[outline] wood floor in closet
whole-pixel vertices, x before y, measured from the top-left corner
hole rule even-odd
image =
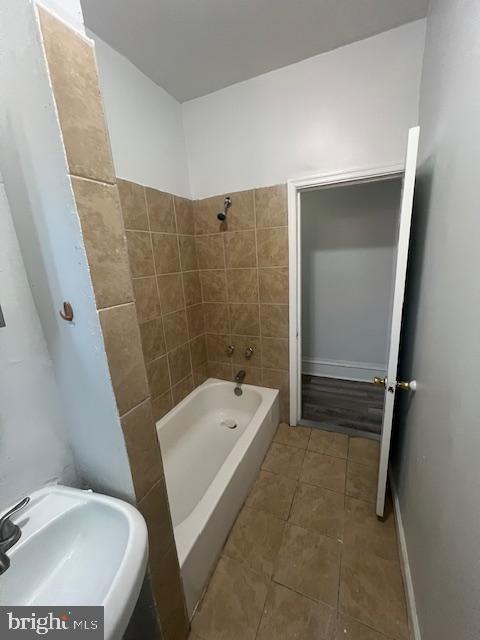
[[[325,427],[351,429],[380,435],[383,411],[384,390],[372,383],[343,380],[309,375],[302,375],[302,419],[315,422]]]

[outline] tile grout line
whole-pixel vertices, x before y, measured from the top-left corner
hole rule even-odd
[[[207,380],[209,376],[208,361],[208,356],[206,340],[205,310],[204,290],[202,276],[201,278],[200,268],[197,269],[200,288],[200,293],[202,309],[203,323],[204,332],[202,333],[205,349],[205,356],[206,358],[205,365]],[[196,228],[197,224],[197,201],[192,201],[192,210],[193,234],[195,246],[196,246],[197,230]],[[197,267],[198,265],[198,254],[197,256]]]
[[[285,584],[276,580],[272,577],[271,581],[274,585],[278,585],[302,597],[307,599],[312,602],[318,605],[320,604],[327,607],[332,610],[332,614],[336,612],[336,608],[330,604],[320,599],[316,599],[294,588],[290,585]]]
[[[198,269],[201,271],[222,271],[224,270],[231,271],[262,270],[270,270],[272,271],[277,270],[288,269],[288,266],[282,266],[277,265],[275,266],[262,266],[254,267],[250,266],[244,267],[227,267],[222,268],[218,267],[202,267]],[[274,304],[289,304],[287,303],[271,303]],[[175,235],[173,234],[163,234],[166,235]],[[194,236],[184,236],[187,237],[196,237]],[[128,229],[130,231],[134,231],[136,230]],[[151,232],[154,233],[160,233],[158,232]]]
[[[188,339],[186,344],[188,345],[188,355],[190,366],[190,374],[192,378],[193,387],[195,388],[193,363],[190,342],[193,338],[190,334],[190,330],[187,311],[186,298],[185,293],[184,272],[180,263],[181,269],[181,275],[180,275],[184,308],[185,316],[187,327],[187,333]],[[180,251],[180,245],[178,229],[178,222],[175,201],[175,199],[172,195],[172,204],[177,235],[177,247],[180,262],[181,262]],[[175,384],[179,384],[189,376],[187,376]],[[197,258],[197,268],[198,266],[198,256]],[[173,399],[173,390],[172,392],[172,401]],[[203,315],[203,307],[202,309],[202,317]],[[196,246],[195,251],[196,253]]]
[[[91,183],[93,183],[108,187],[117,187],[117,179],[114,175],[113,181],[109,182],[104,179],[94,178],[73,173],[69,169],[68,176],[75,179]],[[68,164],[68,157],[67,162]]]
[[[260,377],[261,383],[263,386],[264,374],[264,363],[263,340],[260,307],[261,300],[260,299],[260,289],[259,266],[258,244],[257,231],[257,212],[256,189],[252,190],[253,206],[255,253],[256,266],[255,268],[256,274],[257,296],[258,310],[259,336],[260,350],[260,365],[259,363],[260,371]]]
[[[343,529],[342,540],[340,544],[340,550],[339,569],[337,591],[337,600],[336,613],[334,621],[334,632],[336,633],[340,609],[340,600],[342,568],[343,564],[343,556],[345,549],[345,522],[346,498],[347,480],[348,460],[348,456],[350,445],[350,438],[348,438],[347,449],[347,462],[345,470],[345,478],[343,498],[344,507],[343,518],[344,516]]]
[[[227,274],[227,246],[226,248],[227,240],[227,232],[223,231],[222,246],[223,246],[224,278],[226,304],[227,318],[229,341],[231,344],[232,340],[231,336],[232,334],[232,320],[231,307],[229,299],[228,285]],[[233,365],[232,361],[227,365],[230,366],[230,374],[229,378],[232,379],[234,374]]]
[[[202,307],[204,322],[204,333],[205,345],[206,361],[207,377],[209,377],[211,364],[207,341],[207,333],[205,323],[205,305],[209,304],[205,299],[205,292],[204,279],[201,273],[205,270],[199,268],[199,276],[201,293],[202,303]],[[206,234],[199,233],[199,228],[200,224],[198,212],[200,201],[196,200],[193,204],[194,230],[194,235],[195,247],[196,245],[197,239]],[[225,261],[225,250],[224,252],[224,263]],[[222,243],[224,246],[224,239]],[[228,314],[227,316],[227,323],[228,321]],[[211,301],[210,304],[214,304]]]
[[[203,237],[215,236],[220,234],[229,233],[231,234],[242,233],[255,230],[257,227],[261,230],[284,229],[289,226],[285,224],[284,225],[268,226],[260,226],[262,227],[251,226],[240,229],[235,229],[231,230],[227,228],[216,231],[210,231],[203,233],[202,232],[193,234],[198,236]],[[191,235],[189,234],[181,234],[184,235]],[[213,212],[212,215],[216,215]]]
[[[320,485],[309,482],[299,477],[299,482],[309,486],[314,487],[334,493],[337,495],[344,495],[347,497],[352,498],[359,501],[369,505],[374,505],[374,501],[364,500],[366,499],[356,497],[346,493],[344,494],[338,491],[335,491],[330,488]],[[261,470],[292,481],[296,480],[284,474],[273,471],[267,469],[262,466]],[[345,460],[341,458],[337,458],[335,459]],[[334,457],[333,455],[328,457]],[[284,445],[287,446],[292,446],[290,445]],[[295,446],[291,448],[296,448]]]
[[[293,505],[295,501],[295,498],[298,492],[299,488],[300,481],[301,480],[297,479],[295,487],[287,516],[286,523],[290,523],[290,519],[292,514]],[[302,468],[303,466],[303,459],[302,461]]]
[[[150,241],[154,265],[155,277],[155,281],[160,312],[160,319],[165,349],[165,353],[168,377],[169,381],[169,390],[171,399],[173,405],[172,385],[169,362],[168,359],[168,351],[166,337],[165,327],[163,318],[160,291],[158,281],[157,265],[156,263],[153,242],[153,238],[151,229],[150,216],[146,187],[142,186],[143,193],[147,217],[147,221],[150,237]],[[150,388],[150,382],[148,381],[149,386]]]
[[[113,309],[124,307],[131,305],[134,305],[136,311],[136,303],[135,299],[131,299],[133,300],[125,302],[119,304],[103,307],[96,307],[97,313],[101,313],[101,312]]]

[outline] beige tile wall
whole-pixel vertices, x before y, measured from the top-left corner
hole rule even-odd
[[[281,419],[288,419],[288,258],[286,185],[233,193],[226,223],[218,222],[217,215],[223,205],[223,195],[194,202],[123,180],[117,180],[126,230],[134,294],[155,418],[161,417],[208,376],[231,379],[240,368],[247,370],[247,382],[281,389]],[[249,346],[255,350],[249,360],[244,354]],[[228,345],[235,345],[233,356],[228,353]]]
[[[44,46],[68,162],[71,182],[83,235],[116,401],[129,458],[138,505],[146,520],[150,539],[149,573],[143,589],[153,591],[157,607],[148,604],[150,615],[137,615],[136,620],[143,620],[141,634],[159,638],[160,628],[163,640],[184,640],[188,633],[188,624],[160,453],[154,420],[163,402],[167,406],[187,392],[192,383],[190,344],[187,338],[187,322],[196,323],[195,313],[189,321],[182,296],[183,276],[179,277],[181,263],[189,264],[191,249],[183,255],[175,229],[176,220],[184,231],[191,215],[180,201],[177,206],[164,194],[147,190],[121,187],[128,232],[128,248],[99,88],[94,50],[88,40],[81,37],[42,8],[39,13]],[[139,630],[131,628],[127,637],[139,637]],[[158,286],[158,278],[171,278],[163,287]],[[196,343],[192,348],[199,359],[201,350]],[[145,628],[147,617],[155,628]]]
[[[117,180],[126,232],[129,259],[141,338],[155,420],[159,419],[186,396],[197,385],[204,381],[207,375],[204,318],[194,232],[193,203],[189,200],[123,180]]]
[[[286,184],[229,194],[233,200],[225,222],[218,221],[217,214],[223,207],[224,194],[195,202],[195,239],[203,301],[209,376],[231,379],[241,367],[247,371],[247,382],[281,389],[281,418],[288,421],[288,263],[287,196]],[[247,347],[255,348],[251,360],[244,358]],[[232,356],[228,352],[228,345],[236,347]]]
[[[155,418],[161,417],[208,376],[231,379],[240,368],[247,370],[247,382],[281,389],[282,419],[288,419],[288,257],[286,184],[234,193],[226,222],[220,223],[216,217],[223,204],[223,195],[194,202],[123,180],[117,180],[126,230],[134,292]],[[247,347],[253,347],[254,353],[250,359],[244,358]],[[228,354],[228,345],[235,345],[233,356]]]

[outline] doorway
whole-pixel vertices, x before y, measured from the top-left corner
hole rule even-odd
[[[381,440],[377,481],[376,513],[380,517],[384,515],[390,444],[394,406],[397,390],[415,392],[417,388],[416,380],[402,381],[397,379],[399,350],[413,202],[419,135],[420,127],[411,127],[408,132],[404,166],[399,166],[329,175],[288,182],[289,292],[289,344],[290,424],[294,426],[302,422],[302,212],[302,191],[323,187],[338,188],[385,181],[395,178],[402,178],[394,262],[391,278],[390,320],[388,349],[384,376],[376,376],[374,382],[384,389],[384,397],[381,436],[371,436]],[[333,428],[324,423],[324,429]]]
[[[403,165],[385,167],[317,176],[289,183],[290,321],[290,425],[300,424],[380,439],[385,388],[373,385],[373,378],[384,378],[386,370],[398,232],[398,216],[403,174]]]
[[[397,234],[401,181],[398,176],[366,181],[322,186],[300,191],[301,349],[301,421],[305,425],[331,428],[343,433],[379,438],[381,432],[384,390],[373,384],[374,378],[384,378],[386,373]]]

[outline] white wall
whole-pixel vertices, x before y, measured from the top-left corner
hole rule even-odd
[[[290,178],[321,172],[376,165],[392,164],[403,161],[406,132],[418,120],[418,94],[423,50],[425,21],[421,20],[232,86],[182,105],[93,33],[88,34],[95,40],[102,88],[117,176],[188,197],[203,198],[214,194],[283,182]]]
[[[398,179],[308,191],[301,193],[302,289],[302,359],[304,373],[371,381],[372,377],[385,373],[391,308],[393,268],[396,251],[398,211],[401,184]]]
[[[168,93],[149,79],[130,62],[93,33],[89,32],[96,44],[96,51],[102,91],[105,107],[115,168],[117,177],[130,180],[181,196],[191,197],[181,105]]]
[[[72,191],[60,129],[33,6],[28,0],[2,0],[0,7],[0,82],[3,91],[0,106],[0,165],[16,231],[33,296],[39,315],[63,406],[66,427],[80,478],[91,487],[120,497],[133,498],[133,487],[129,464],[113,391],[79,220]],[[72,302],[76,321],[70,325],[61,319],[58,312],[64,300]]]
[[[36,3],[43,6],[58,17],[81,33],[85,33],[83,14],[80,0],[40,0]]]
[[[51,361],[28,283],[2,180],[0,175],[0,302],[7,325],[0,332],[0,510],[28,494],[33,490],[53,481],[73,484],[77,481],[71,452],[65,430],[65,420]]]
[[[288,179],[319,173],[373,165],[384,165],[403,162],[407,129],[418,121],[418,97],[424,41],[425,21],[421,20],[238,84],[183,104],[185,130],[193,196],[200,198],[220,193],[284,182]]]
[[[418,391],[403,402],[400,422],[397,427],[396,476],[422,640],[473,640],[480,637],[480,580],[479,557],[480,521],[480,406],[478,394],[478,370],[480,359],[480,253],[479,248],[480,226],[478,175],[480,164],[480,46],[480,0],[432,0],[429,11],[420,107],[420,148],[414,216],[412,262],[409,270],[406,329],[401,371],[404,379],[417,378]]]

